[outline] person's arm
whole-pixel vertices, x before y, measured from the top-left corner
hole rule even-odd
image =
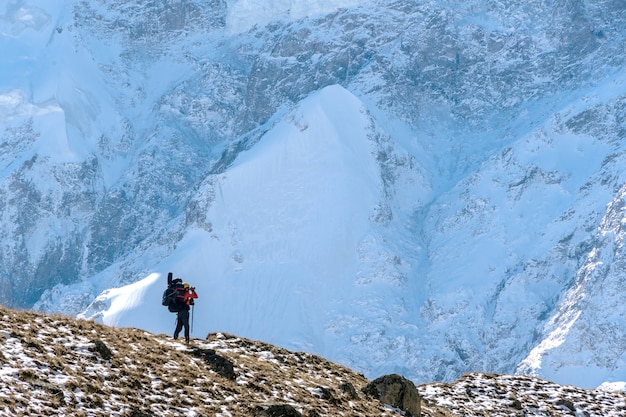
[[[185,302],[189,305],[192,299],[194,299],[198,298],[198,296],[195,292],[195,289],[190,289],[190,290],[185,292],[184,295],[184,302]]]

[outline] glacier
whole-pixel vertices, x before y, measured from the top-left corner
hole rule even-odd
[[[171,333],[174,317],[158,304],[168,271],[195,284],[201,297],[194,310],[194,337],[219,330],[319,354],[373,377],[396,371],[418,382],[449,381],[469,371],[533,374],[557,382],[589,387],[624,382],[625,310],[621,307],[626,93],[624,57],[626,12],[622,1],[608,0],[587,4],[581,1],[439,2],[334,0],[329,2],[225,0],[165,2],[132,1],[40,3],[33,0],[15,0],[0,6],[0,44],[5,56],[0,63],[0,226],[4,237],[0,255],[0,302],[6,305],[84,317],[110,324]]]

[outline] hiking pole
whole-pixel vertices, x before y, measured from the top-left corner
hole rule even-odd
[[[194,315],[194,310],[195,304],[193,304],[192,307],[192,312],[191,329],[191,333],[193,333],[193,329]]]

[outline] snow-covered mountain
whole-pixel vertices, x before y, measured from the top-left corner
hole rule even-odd
[[[0,250],[0,301],[6,305],[90,317],[110,324],[170,333],[174,318],[159,303],[168,270],[195,284],[201,297],[194,311],[194,332],[224,331],[326,356],[372,376],[396,371],[417,382],[450,381],[469,371],[530,374],[585,387],[625,380],[626,310],[621,305],[626,131],[625,6],[620,0],[582,1],[437,2],[336,0],[327,2],[222,0],[47,2],[16,0],[0,6],[0,201],[3,244]]]

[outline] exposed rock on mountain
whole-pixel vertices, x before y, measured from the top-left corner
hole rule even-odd
[[[386,404],[388,404],[405,411],[410,416],[421,416],[421,401],[419,393],[412,382],[397,374],[384,376],[376,379],[363,388],[364,393],[377,399]]]
[[[574,386],[560,385],[540,379],[517,375],[503,375],[474,373],[468,374],[451,384],[429,384],[420,386],[420,392],[424,397],[424,403],[430,405],[437,404],[445,408],[446,412],[438,415],[439,409],[431,416],[465,416],[470,417],[487,416],[491,417],[522,416],[619,416],[626,412],[626,397],[624,393],[599,390],[583,390]]]

